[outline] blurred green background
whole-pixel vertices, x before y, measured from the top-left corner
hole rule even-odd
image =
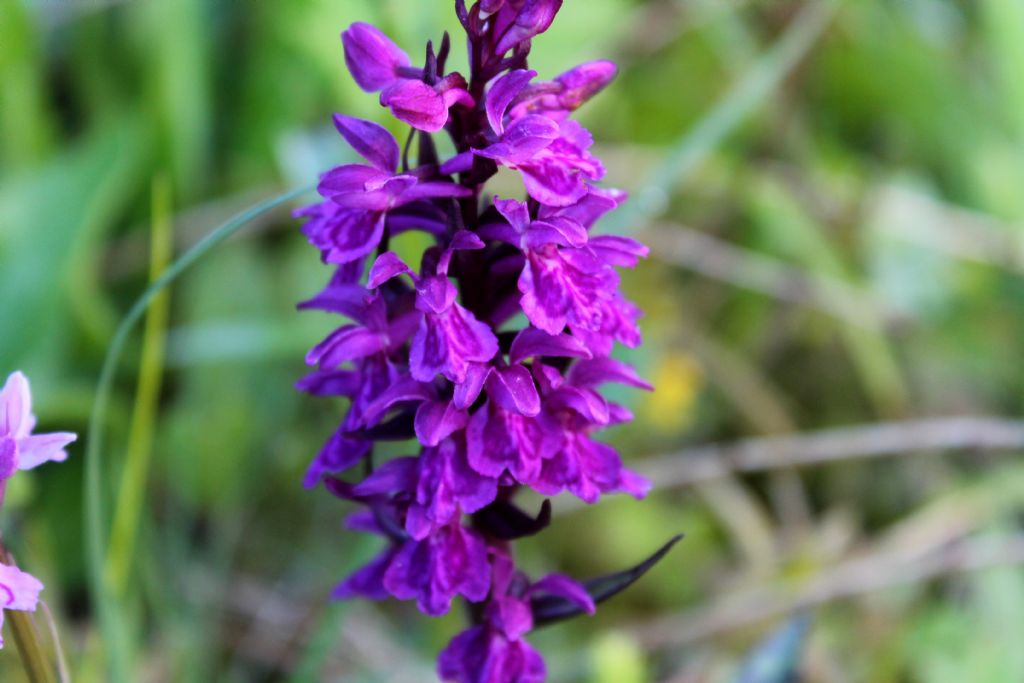
[[[559,499],[551,529],[521,545],[526,569],[592,576],[634,564],[679,530],[688,536],[652,574],[590,618],[539,632],[532,639],[549,659],[552,682],[1000,682],[1024,681],[1024,540],[1021,536],[1024,484],[1020,343],[1024,319],[1024,2],[1010,0],[567,0],[554,28],[536,43],[531,65],[548,78],[583,60],[611,56],[623,66],[616,84],[581,112],[616,185],[633,191],[633,201],[607,224],[650,242],[653,257],[624,279],[628,293],[646,309],[644,348],[626,354],[659,389],[651,396],[622,392],[637,421],[608,435],[635,467],[654,476],[658,489],[646,502],[611,499],[585,510]],[[414,54],[455,24],[448,0],[294,0],[287,2],[172,0],[0,0],[0,375],[21,367],[32,379],[43,428],[85,430],[101,363],[117,322],[170,252],[178,255],[231,215],[351,158],[328,123],[335,110],[384,121],[374,96],[359,92],[344,69],[338,33],[355,19],[375,22]],[[435,654],[460,627],[460,614],[430,621],[405,604],[328,604],[334,582],[375,552],[375,543],[341,530],[347,507],[324,492],[301,489],[302,472],[341,415],[343,405],[302,397],[290,388],[303,371],[302,356],[335,321],[293,309],[329,276],[283,207],[208,254],[159,301],[118,367],[103,456],[107,492],[128,481],[108,566],[135,681],[430,681]],[[4,537],[23,567],[41,577],[74,681],[103,681],[102,640],[88,587],[82,512],[83,452],[80,442],[68,462],[14,478],[4,514]],[[25,680],[11,643],[0,657],[0,680]]]

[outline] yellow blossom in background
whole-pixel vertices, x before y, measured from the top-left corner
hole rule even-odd
[[[591,656],[594,675],[593,683],[645,683],[650,680],[645,663],[645,654],[638,643],[631,637],[621,632],[612,631],[603,635],[596,640]]]
[[[640,419],[664,433],[676,433],[686,428],[692,421],[694,414],[694,406],[703,384],[703,371],[697,360],[689,354],[678,352],[668,352],[659,359],[652,379],[657,391],[647,395],[642,405]]]

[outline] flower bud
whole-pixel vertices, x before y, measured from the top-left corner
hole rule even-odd
[[[501,28],[501,36],[497,41],[495,51],[497,55],[502,55],[518,45],[546,31],[550,26],[562,4],[562,0],[528,0],[517,2],[506,1],[498,13],[496,25]]]
[[[410,66],[410,60],[407,54],[377,28],[367,23],[355,22],[341,35],[346,63],[356,83],[365,91],[370,92],[380,91],[393,83],[397,78],[398,68]]]

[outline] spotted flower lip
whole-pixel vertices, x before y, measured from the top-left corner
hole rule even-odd
[[[561,0],[479,0],[470,8],[456,0],[455,9],[469,44],[468,77],[447,68],[452,39],[427,44],[422,68],[378,28],[358,22],[342,33],[345,61],[356,83],[412,131],[404,150],[386,128],[371,121],[335,114],[334,127],[364,162],[336,166],[320,177],[320,202],[299,210],[304,233],[334,271],[326,287],[298,307],[346,318],[306,354],[312,370],[297,386],[313,396],[342,398],[345,414],[306,472],[305,486],[320,486],[360,510],[348,517],[348,528],[380,538],[380,554],[338,584],[332,597],[411,600],[428,616],[446,614],[457,599],[472,603],[473,622],[439,656],[438,675],[456,683],[532,683],[546,679],[544,659],[526,640],[533,627],[570,615],[593,614],[596,604],[636,579],[633,569],[614,575],[613,590],[553,573],[534,581],[514,566],[513,541],[542,531],[551,521],[551,503],[545,500],[536,516],[518,508],[516,494],[526,488],[548,497],[566,493],[591,504],[612,493],[644,498],[651,484],[626,466],[617,450],[600,439],[600,430],[631,419],[629,408],[608,400],[603,391],[610,382],[641,390],[652,389],[630,365],[610,357],[615,345],[638,346],[640,310],[620,293],[620,269],[636,267],[648,249],[631,238],[600,233],[598,222],[627,199],[624,192],[600,186],[606,169],[592,152],[593,138],[571,115],[610,84],[618,70],[612,61],[586,62],[548,80],[527,66],[532,41],[549,28],[562,6]],[[495,197],[486,187],[499,168],[517,172],[524,191]],[[414,255],[409,243],[393,238],[413,229],[431,244]],[[379,442],[402,442],[402,455],[382,461]],[[439,145],[433,134],[444,132],[452,144]]]

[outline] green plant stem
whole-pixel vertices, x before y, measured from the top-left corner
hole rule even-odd
[[[169,293],[165,291],[153,299],[146,317],[138,385],[125,462],[116,501],[113,524],[106,562],[106,580],[117,599],[123,599],[127,591],[129,576],[135,551],[140,509],[143,502],[152,450],[154,428],[164,367],[165,344],[170,302]],[[167,267],[170,261],[173,247],[172,196],[171,186],[166,177],[159,177],[153,182],[150,264],[150,281],[155,282]]]
[[[101,459],[103,451],[103,432],[116,368],[129,335],[155,297],[204,255],[257,217],[312,190],[312,185],[290,191],[261,203],[237,215],[215,229],[180,257],[155,281],[147,287],[120,322],[109,345],[101,371],[89,423],[86,451],[84,486],[84,519],[91,597],[98,614],[107,667],[107,681],[131,681],[122,617],[117,608],[119,602],[104,579],[104,563],[107,543],[105,525]]]
[[[7,610],[5,617],[11,628],[17,648],[21,657],[26,672],[31,683],[53,683],[54,679],[51,667],[45,655],[33,620],[30,612],[17,610]]]

